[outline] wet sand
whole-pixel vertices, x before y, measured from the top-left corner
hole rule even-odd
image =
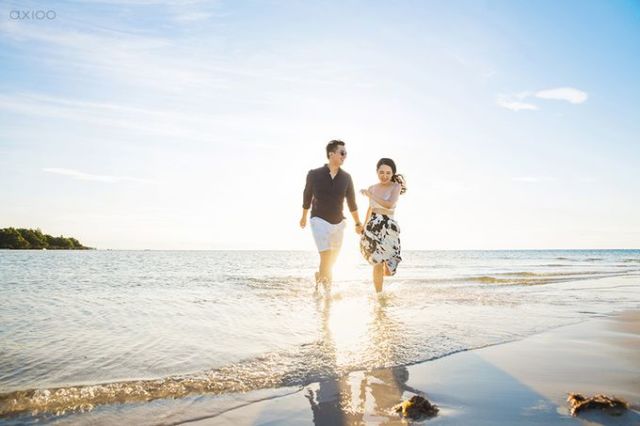
[[[599,318],[549,331],[514,342],[461,353],[407,367],[355,373],[341,379],[312,384],[292,395],[259,402],[190,424],[313,424],[324,425],[347,424],[407,424],[390,410],[393,405],[416,394],[424,394],[441,409],[439,415],[423,422],[436,425],[515,425],[567,425],[571,424],[594,425],[640,425],[640,310],[605,318]],[[565,400],[568,392],[577,392],[586,394],[603,393],[619,396],[631,403],[632,409],[620,417],[594,412],[574,417],[570,417]]]

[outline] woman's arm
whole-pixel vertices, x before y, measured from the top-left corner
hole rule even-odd
[[[371,216],[371,207],[369,207],[366,213],[364,224],[366,225],[368,222]]]
[[[369,191],[369,197],[375,201],[384,208],[388,209],[392,209],[396,204],[400,194],[401,185],[396,183],[392,191],[391,196],[389,200],[385,200],[373,193],[373,192]]]

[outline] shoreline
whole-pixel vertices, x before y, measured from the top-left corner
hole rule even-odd
[[[194,395],[185,398],[96,407],[93,411],[46,418],[58,424],[110,424],[121,422],[144,425],[299,424],[331,425],[342,424],[408,424],[390,408],[414,395],[423,395],[441,410],[437,416],[419,423],[446,425],[472,424],[477,425],[566,425],[640,425],[640,336],[640,308],[559,327],[513,341],[454,353],[443,357],[406,366],[353,372],[341,377],[311,383],[305,386],[280,387],[225,395]],[[571,418],[565,398],[570,391],[587,395],[601,393],[624,398],[632,408],[618,418],[594,410]]]

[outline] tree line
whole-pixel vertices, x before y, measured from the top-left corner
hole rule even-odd
[[[75,238],[61,236],[57,237],[42,233],[41,229],[9,228],[2,228],[0,231],[0,249],[92,249],[89,247],[85,247]]]

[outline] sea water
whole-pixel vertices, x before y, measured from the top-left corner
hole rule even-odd
[[[552,328],[640,307],[640,250],[448,251],[405,251],[397,275],[386,279],[384,294],[376,296],[371,281],[371,267],[356,256],[342,256],[337,264],[331,292],[317,291],[312,278],[318,262],[318,253],[284,251],[0,251],[0,422],[10,421],[15,401],[31,409],[34,420],[40,408],[54,406],[58,413],[88,409],[101,405],[183,397],[195,394],[231,395],[236,392],[301,385],[354,371],[411,364],[466,350],[518,339]]]

